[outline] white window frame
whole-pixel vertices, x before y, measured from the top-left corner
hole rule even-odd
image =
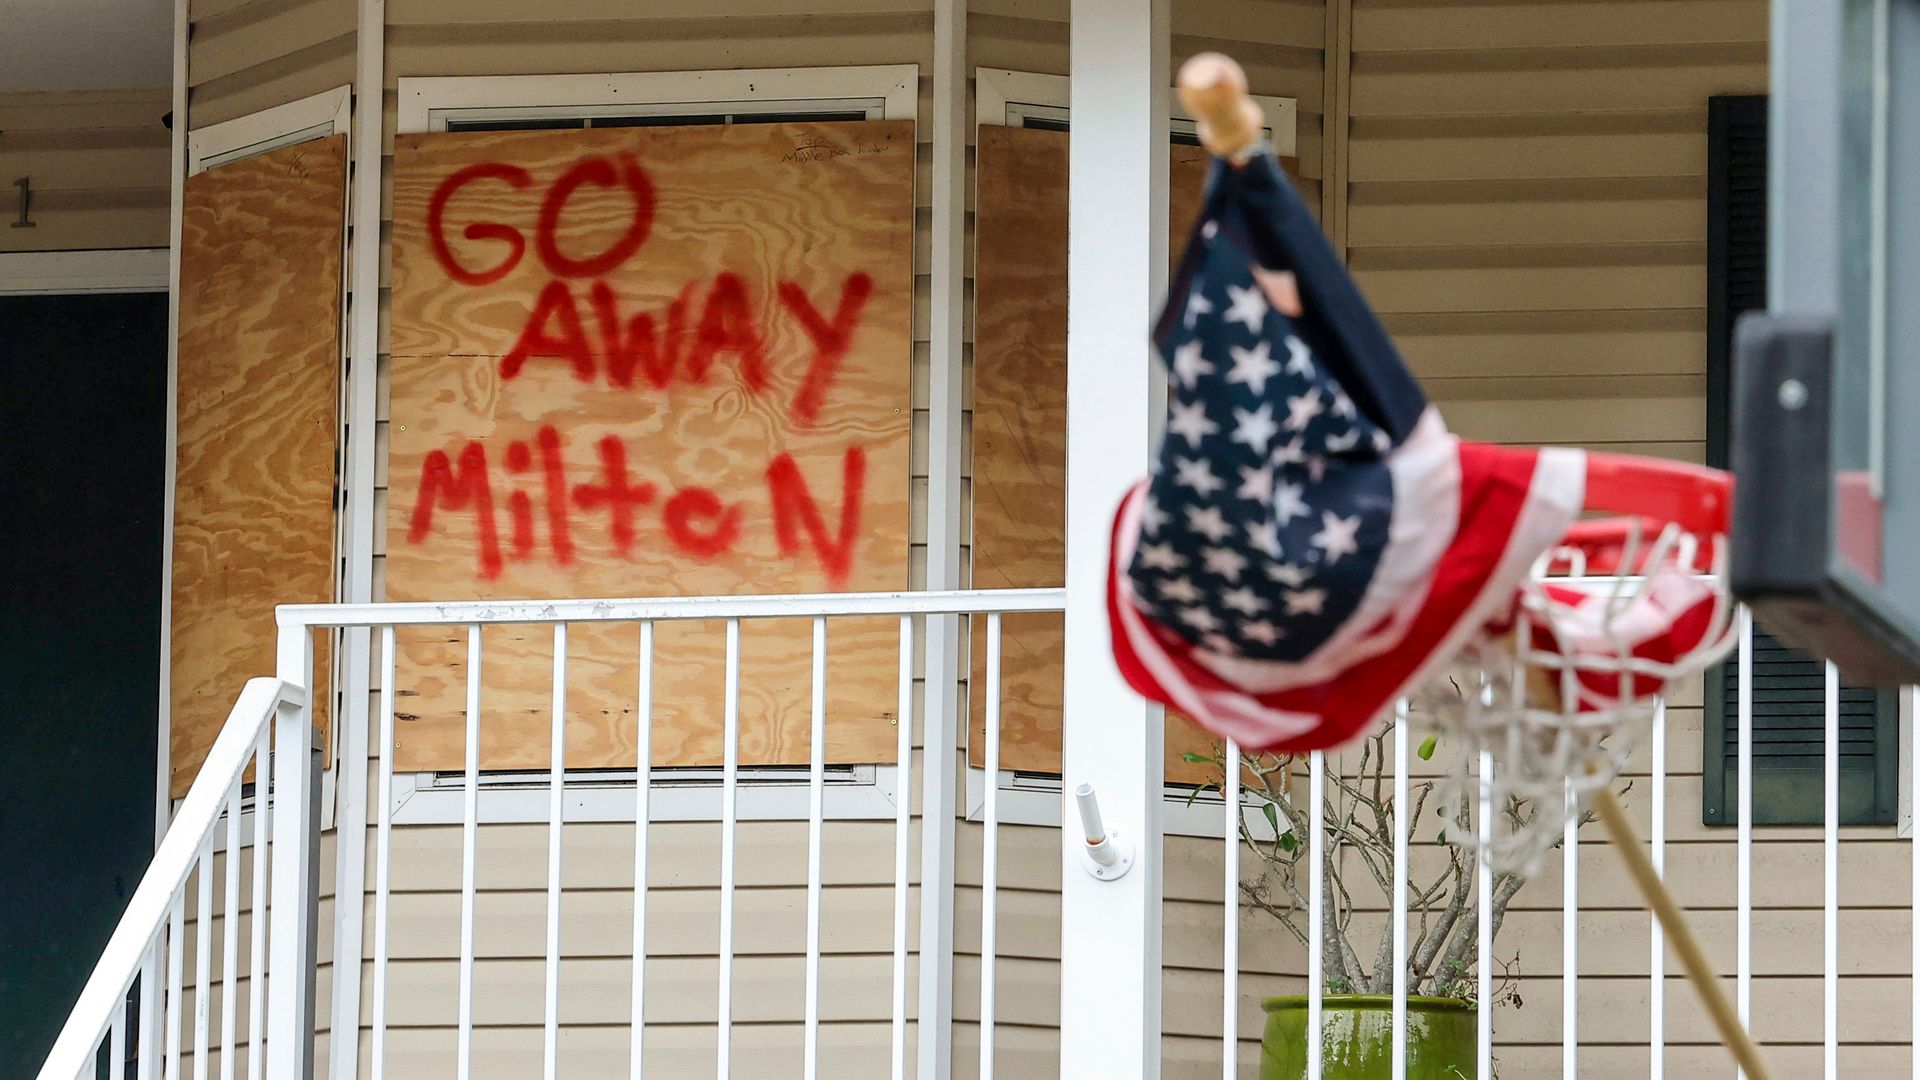
[[[0,253],[0,295],[56,295],[118,293],[167,292],[169,283],[168,249],[163,247],[91,250]]]
[[[185,175],[193,177],[214,167],[308,141],[339,135],[352,147],[351,88],[345,85],[186,133]],[[336,468],[344,467],[348,426],[357,422],[348,415],[347,384],[349,328],[346,300],[350,290],[351,264],[349,230],[343,226],[340,283],[342,302],[336,360],[338,379]],[[341,563],[351,503],[343,500],[336,515],[332,570],[334,598],[339,600],[344,568]],[[337,765],[340,731],[352,713],[341,700],[341,664],[331,668],[333,762]],[[321,827],[332,828],[337,807],[337,767],[322,773]],[[170,728],[170,680],[163,680],[160,707]],[[171,559],[163,565],[163,589],[171,593]],[[165,498],[171,507],[175,494],[171,469]],[[342,635],[335,631],[331,655],[339,657]],[[253,794],[243,797],[243,814],[252,815]],[[340,211],[345,226],[349,201],[344,192]],[[170,459],[178,452],[171,433],[167,451]],[[161,752],[166,755],[169,732],[163,730]],[[336,476],[336,484],[354,483],[353,477]],[[182,800],[172,798],[169,816]],[[168,533],[167,548],[171,552],[174,538]],[[171,662],[163,653],[163,665]],[[372,431],[370,422],[362,430]]]
[[[1068,121],[1071,84],[1069,77],[980,67],[975,72],[976,135],[980,126],[1023,126],[1027,118]],[[1061,777],[1002,770],[996,779],[999,820],[1005,824],[1059,827],[1063,801]],[[1166,786],[1161,820],[1164,834],[1218,839],[1225,837],[1224,796],[1217,788],[1198,792],[1186,785]],[[1297,100],[1255,95],[1270,142],[1280,157],[1296,155]],[[968,821],[983,821],[987,781],[984,768],[969,763],[966,768],[965,808]],[[1250,792],[1242,792],[1243,819],[1255,839],[1272,839],[1272,829],[1258,809],[1260,800]],[[1172,131],[1193,134],[1195,123],[1169,87]]]
[[[1026,117],[1062,121],[1068,119],[1071,83],[1069,77],[1003,69],[976,68],[976,131],[978,126],[1022,126]],[[1277,156],[1296,157],[1298,102],[1293,98],[1253,95],[1252,99],[1263,113],[1265,130]],[[1193,134],[1196,130],[1195,121],[1169,87],[1169,112],[1174,132]]]
[[[450,121],[543,119],[612,116],[864,111],[870,119],[918,119],[918,66],[896,65],[643,73],[445,77],[403,77],[398,80],[398,133],[446,132]],[[895,820],[897,810],[898,766],[881,763],[829,768],[822,812],[830,820]],[[809,790],[804,769],[741,767],[737,803],[740,820],[808,820]],[[653,821],[721,821],[720,769],[657,771],[649,794],[649,818]],[[635,770],[569,771],[565,796],[568,822],[632,822],[636,820]],[[390,810],[394,824],[451,824],[463,822],[463,790],[452,772],[395,773]],[[486,773],[480,779],[478,818],[481,823],[541,823],[549,820],[546,774]]]
[[[187,139],[187,176],[196,175],[218,165],[278,149],[282,147],[337,134],[351,136],[351,94],[349,86],[341,86],[311,96],[189,132]]]

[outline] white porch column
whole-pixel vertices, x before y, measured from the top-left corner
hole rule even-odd
[[[934,11],[932,290],[930,368],[926,589],[943,590],[960,588],[964,279],[967,126],[966,0],[936,0]],[[956,795],[963,783],[959,748],[962,719],[957,696],[960,620],[952,615],[925,619],[925,694],[921,788],[921,886],[916,1080],[946,1080],[951,1074]]]
[[[1143,703],[1120,679],[1111,652],[1104,593],[1112,515],[1125,489],[1144,474],[1151,453],[1150,424],[1157,373],[1146,336],[1167,275],[1168,0],[1073,0],[1071,11],[1071,141],[1069,249],[1066,631],[1062,856],[1062,1076],[1153,1079],[1160,1075],[1163,726],[1161,710]],[[1107,826],[1132,842],[1135,864],[1118,880],[1098,881],[1088,873],[1073,790],[1083,782],[1095,788]]]

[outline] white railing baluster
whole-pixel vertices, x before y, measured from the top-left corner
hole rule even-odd
[[[1241,783],[1240,750],[1235,740],[1227,739],[1224,745],[1223,810],[1224,843],[1222,881],[1223,889],[1223,985],[1222,1080],[1235,1080],[1237,1069],[1239,1002],[1239,886],[1240,868],[1238,840],[1241,821]]]
[[[468,640],[462,855],[461,908],[457,1050],[457,1080],[468,1080],[471,1075],[473,992],[475,957],[474,929],[476,880],[475,863],[477,840],[480,707],[482,664],[482,627],[476,624],[469,626]]]
[[[546,940],[545,1025],[543,1050],[546,1080],[555,1080],[557,1070],[562,850],[564,815],[564,789],[567,650],[567,623],[554,624],[554,645],[549,786],[549,835]]]
[[[255,783],[255,822],[254,826],[250,942],[250,968],[248,1014],[248,1080],[262,1080],[265,1074],[264,1048],[267,971],[267,929],[270,906],[269,893],[272,823],[272,801],[270,789],[270,726],[264,727],[255,745],[252,758]]]
[[[241,778],[236,775],[229,790],[226,805],[227,824],[226,860],[223,895],[224,913],[221,974],[222,998],[220,1039],[221,1059],[220,1080],[234,1080],[237,1012],[236,994],[239,909],[239,865],[241,850]]]
[[[803,1080],[816,1080],[818,1074],[820,931],[822,908],[822,846],[823,842],[827,627],[825,618],[816,617],[812,623],[812,689],[809,764],[809,798],[807,864],[807,917],[804,997]]]
[[[1567,781],[1563,798],[1564,811],[1569,817],[1563,833],[1562,963],[1563,979],[1562,1016],[1562,1064],[1563,1080],[1578,1080],[1578,980],[1579,976],[1578,921],[1579,910],[1578,893],[1579,852],[1578,837],[1578,803],[1572,781]],[[1491,964],[1491,952],[1483,955],[1483,963]]]
[[[1323,1080],[1323,997],[1325,990],[1324,951],[1325,857],[1324,817],[1325,761],[1323,752],[1315,750],[1310,754],[1309,771],[1310,834],[1309,838],[1310,882],[1309,906],[1307,1063],[1306,1080]]]
[[[1666,755],[1667,705],[1665,697],[1657,698],[1651,728],[1652,751],[1651,834],[1651,861],[1656,872],[1664,879],[1664,865],[1666,818]],[[1664,1080],[1664,1024],[1665,954],[1664,933],[1657,915],[1650,915],[1651,938],[1649,962],[1650,1038],[1649,1080]]]
[[[174,896],[169,914],[167,954],[167,993],[164,1005],[166,1080],[178,1080],[180,1075],[182,1003],[184,976],[184,960],[185,894],[183,886]]]
[[[126,994],[123,990],[121,1006],[114,1012],[110,1027],[107,1047],[108,1055],[108,1080],[119,1080],[123,1077],[126,1057],[126,1020],[127,1008],[125,1002]]]
[[[998,779],[1001,743],[1002,622],[998,612],[987,615],[986,656],[986,684],[984,688],[984,793],[983,822],[981,971],[979,1080],[993,1080],[996,1043],[997,920],[999,789]]]
[[[644,1068],[646,924],[647,912],[652,740],[653,622],[643,620],[640,624],[639,668],[637,695],[635,848],[632,994],[630,1010],[630,1080],[642,1080]]]
[[[387,1026],[387,991],[389,948],[389,909],[391,890],[391,851],[393,763],[397,663],[395,628],[386,625],[380,635],[382,658],[379,763],[374,912],[374,932],[371,1016],[370,1080],[383,1080]]]
[[[1825,666],[1824,695],[1824,734],[1823,971],[1823,1060],[1825,1080],[1838,1080],[1839,925],[1838,921],[1839,871],[1839,672],[1834,664],[1828,662]]]
[[[1392,1080],[1407,1080],[1407,1023],[1409,928],[1409,906],[1408,887],[1410,834],[1413,824],[1410,818],[1410,763],[1408,745],[1409,708],[1406,699],[1395,703],[1394,830],[1392,916],[1393,921],[1392,1028]]]
[[[904,1080],[906,1055],[906,987],[909,831],[911,820],[911,785],[913,658],[914,636],[911,615],[902,615],[900,619],[899,700],[897,716],[896,837],[894,891],[893,992],[891,1051],[893,1080]]]
[[[200,850],[196,875],[195,966],[194,1048],[193,1073],[195,1080],[207,1080],[211,1030],[211,979],[214,906],[212,837],[210,833]]]
[[[738,762],[738,718],[740,626],[739,619],[729,619],[726,624],[726,639],[722,809],[717,1071],[718,1080],[730,1080],[734,940]]]
[[[1493,957],[1492,910],[1493,886],[1491,864],[1486,854],[1490,851],[1493,835],[1493,759],[1490,751],[1482,750],[1479,755],[1480,782],[1478,792],[1476,823],[1478,839],[1478,851],[1475,856],[1477,900],[1477,946],[1476,1009],[1477,1076],[1492,1078],[1492,979]]]
[[[1738,1017],[1743,1028],[1751,1032],[1751,907],[1753,711],[1752,662],[1753,645],[1751,612],[1743,607],[1739,614],[1737,718],[1738,732],[1737,766],[1736,997]],[[1745,1070],[1736,1066],[1736,1076],[1745,1080]]]
[[[138,1020],[136,1050],[137,1057],[136,1080],[154,1080],[154,1067],[162,1052],[159,1040],[160,1027],[158,1022],[160,997],[158,983],[160,979],[163,925],[148,942],[143,963],[139,973]],[[121,1080],[117,1073],[113,1080]]]

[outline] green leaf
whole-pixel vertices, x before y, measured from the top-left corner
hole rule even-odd
[[[1437,734],[1428,736],[1420,745],[1416,751],[1419,758],[1424,761],[1431,760],[1437,748]]]
[[[1296,850],[1298,846],[1298,842],[1293,833],[1290,831],[1281,835],[1278,840],[1278,844],[1283,851],[1290,853]]]
[[[1182,756],[1183,761],[1190,764],[1203,764],[1212,763],[1215,759],[1209,756],[1193,752],[1184,752]]]
[[[1276,834],[1281,833],[1276,808],[1272,803],[1266,803],[1262,805],[1262,811],[1269,825]]]
[[[1438,834],[1436,840],[1437,843],[1444,844],[1447,842],[1447,835],[1446,830],[1442,829]]]

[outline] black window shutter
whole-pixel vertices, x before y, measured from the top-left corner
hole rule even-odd
[[[1723,468],[1727,463],[1732,330],[1743,312],[1764,308],[1766,300],[1767,164],[1767,97],[1733,96],[1709,99],[1707,379],[1707,462]],[[1753,821],[1763,825],[1815,825],[1823,821],[1825,667],[1820,661],[1782,645],[1756,626],[1753,655]],[[1844,824],[1891,824],[1896,820],[1898,719],[1896,694],[1842,683],[1840,693],[1840,812]],[[1703,736],[1704,823],[1711,825],[1734,824],[1737,816],[1738,668],[1733,659],[1710,670],[1705,681]]]

